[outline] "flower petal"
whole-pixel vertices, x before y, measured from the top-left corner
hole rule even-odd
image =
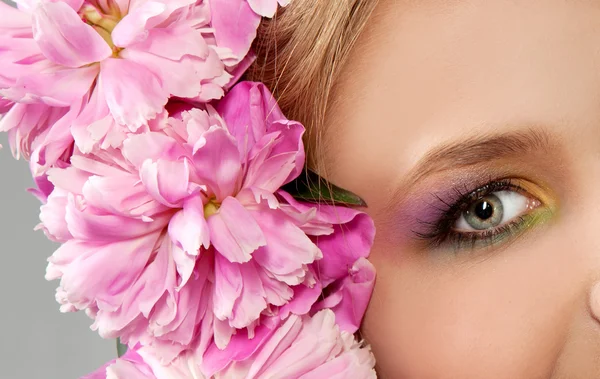
[[[181,61],[176,61],[156,56],[143,51],[138,51],[131,49],[123,51],[121,55],[128,60],[139,64],[145,67],[160,79],[164,88],[170,95],[187,98],[192,98],[198,96],[202,89],[201,81],[207,78],[207,76],[211,79],[222,73],[223,69],[216,66],[217,72],[212,75],[204,75],[204,68],[206,65],[201,60],[191,57],[184,57]]]
[[[16,103],[0,120],[0,131],[9,133],[8,138],[13,156],[18,159],[21,154],[28,160],[38,145],[39,146],[48,134],[48,130],[66,115],[69,109],[53,108],[43,104],[26,104]]]
[[[48,179],[54,186],[71,193],[70,196],[74,196],[73,193],[81,193],[86,182],[89,178],[90,174],[81,170],[74,166],[70,166],[63,169],[59,168],[52,168],[48,170]]]
[[[197,339],[198,326],[202,323],[202,319],[208,314],[208,309],[212,284],[208,279],[209,273],[212,269],[212,256],[203,256],[198,260],[196,269],[190,279],[184,286],[180,285],[174,292],[172,283],[168,283],[170,299],[159,302],[154,308],[149,317],[149,325],[152,332],[157,338],[153,344],[146,344],[158,357],[165,364],[171,361]],[[169,252],[168,256],[174,254]],[[169,243],[172,248],[175,246]]]
[[[242,288],[242,292],[233,310],[233,317],[230,318],[230,325],[236,329],[240,329],[248,327],[254,322],[259,319],[261,312],[267,308],[267,304],[265,300],[266,294],[260,277],[257,269],[253,263],[240,264],[240,273],[243,283]]]
[[[141,357],[125,357],[120,358],[106,368],[106,379],[156,379],[156,377],[148,365],[143,360]]]
[[[147,37],[144,41],[132,46],[127,50],[144,51],[158,57],[162,57],[174,61],[179,61],[186,55],[204,59],[209,55],[209,48],[200,31],[196,30],[186,25],[181,26],[175,26],[167,28],[158,28],[152,29],[147,32]]]
[[[21,10],[4,2],[0,2],[0,34],[4,35],[10,35],[24,37],[31,37],[31,15],[27,12]]]
[[[210,233],[207,222],[204,218],[204,212],[202,200],[198,195],[184,201],[183,209],[176,213],[170,221],[168,229],[169,235],[171,239],[185,254],[191,257],[185,261],[194,261],[196,256],[198,256],[201,245],[207,250],[210,245]],[[194,266],[189,267],[189,262],[185,266],[187,266],[186,275],[181,274],[183,281],[180,286],[184,285]]]
[[[111,115],[102,86],[99,82],[93,90],[85,107],[71,126],[71,131],[77,146],[82,153],[90,153],[98,144],[102,149],[115,148],[119,148],[126,136],[125,131],[117,126],[115,121]]]
[[[147,36],[146,23],[152,18],[162,14],[167,8],[166,4],[155,1],[147,1],[143,2],[137,2],[139,5],[134,8],[129,6],[130,9],[126,16],[119,22],[111,33],[111,37],[116,46],[123,47],[127,47],[132,44],[144,40]]]
[[[251,211],[255,218],[266,238],[266,245],[258,249],[253,255],[254,259],[266,270],[279,280],[291,285],[297,285],[303,282],[306,274],[306,265],[312,263],[322,256],[318,247],[287,217],[283,211],[267,209]]]
[[[224,257],[219,254],[215,254],[215,276],[214,295],[213,299],[214,303],[214,313],[216,318],[220,320],[226,320],[232,316],[233,308],[235,303],[241,294],[243,287],[243,282],[240,271],[240,265],[235,263],[231,263]]]
[[[336,316],[336,322],[341,329],[350,333],[355,333],[361,324],[373,291],[375,280],[375,270],[372,264],[364,258],[360,258],[351,268],[349,274],[338,284],[331,288],[327,297],[313,307],[313,311],[329,308],[335,312]]]
[[[261,19],[259,15],[253,12],[246,0],[232,0],[228,1],[216,1],[211,3],[211,23],[214,30],[215,38],[218,46],[230,49],[236,58],[227,63],[231,65],[239,63],[248,53],[251,45],[256,36],[256,31]]]
[[[32,153],[30,165],[34,176],[40,175],[44,173],[51,167],[56,165],[63,156],[67,162],[71,155],[71,151],[73,144],[73,138],[70,132],[70,127],[72,123],[78,115],[83,104],[79,101],[68,108],[68,112],[53,124],[48,125],[49,127],[43,139],[41,139]]]
[[[151,0],[149,1],[142,1],[132,2],[125,17],[117,24],[112,33],[111,36],[116,46],[123,47],[128,47],[135,43],[142,41],[146,39],[150,30],[169,18],[176,10],[192,4],[197,0]]]
[[[251,82],[242,82],[234,86],[224,99],[217,106],[218,113],[222,115],[229,131],[234,137],[238,143],[238,147],[244,158],[248,155],[254,146],[266,133],[271,132],[269,128],[272,122],[286,120],[276,102],[273,96],[263,84]]]
[[[140,340],[139,333],[134,329],[139,328],[145,330],[149,326],[143,322],[135,322],[140,319],[140,315],[147,319],[154,316],[158,311],[158,303],[163,299],[171,299],[176,280],[175,266],[172,254],[170,241],[162,236],[154,243],[158,246],[142,270],[138,271],[138,275],[135,280],[125,292],[121,300],[121,306],[115,311],[100,310],[91,329],[99,331],[100,335],[106,338],[113,338],[120,335],[124,343],[129,342],[132,346]]]
[[[211,344],[203,357],[202,366],[202,370],[206,376],[212,378],[218,372],[223,369],[232,362],[247,361],[262,345],[264,341],[268,340],[275,331],[280,321],[277,317],[272,317],[266,319],[257,329],[254,338],[250,339],[243,329],[239,331],[233,336],[225,349],[219,349],[215,344]]]
[[[297,166],[296,158],[298,154],[295,152],[289,152],[271,156],[272,147],[266,146],[248,163],[248,168],[243,187],[256,187],[272,193],[277,191],[280,187],[288,181],[288,179]]]
[[[110,361],[92,373],[79,378],[82,379],[156,379],[160,376],[155,375],[150,367],[138,353],[135,349],[130,349],[120,358]]]
[[[206,183],[215,196],[217,201],[223,201],[226,197],[235,195],[240,184],[241,174],[242,169],[240,159],[239,152],[235,141],[232,137],[225,129],[218,127],[213,127],[208,132],[204,133],[199,141],[204,143],[202,147],[197,148],[193,158],[196,171],[201,180]]]
[[[62,271],[61,285],[67,293],[68,300],[79,309],[84,309],[95,303],[104,308],[115,310],[119,307],[126,292],[135,281],[142,270],[146,265],[154,247],[158,234],[150,234],[141,238],[119,241],[102,245],[72,240],[64,244],[52,255],[48,269],[47,278],[52,279],[51,273],[57,270]]]
[[[303,142],[303,138],[305,131],[304,126],[299,123],[294,121],[281,120],[273,122],[269,127],[270,132],[279,132],[280,135],[276,143],[270,153],[272,158],[282,155],[289,154],[293,154],[295,167],[281,185],[286,184],[300,175],[305,165],[305,150]]]
[[[142,165],[140,172],[140,177],[149,194],[157,201],[168,207],[177,208],[184,199],[191,194],[189,176],[189,168],[187,158],[180,161],[170,161],[161,159],[155,162],[148,159]]]
[[[369,256],[375,233],[375,228],[372,219],[367,215],[357,211],[355,217],[351,222],[339,225],[334,225],[334,233],[327,236],[320,236],[318,240],[318,245],[323,253],[323,259],[317,262],[319,276],[324,286],[328,285],[332,281],[346,276],[351,266],[360,258],[365,258]]]
[[[230,262],[235,262],[240,263],[249,261],[252,257],[252,253],[256,251],[259,247],[264,246],[267,242],[263,233],[257,222],[253,217],[235,198],[227,197],[222,203],[217,213],[209,217],[207,221],[210,228],[211,241],[218,253],[224,257]]]
[[[95,64],[90,66],[78,68],[64,68],[56,66],[44,70],[19,77],[15,85],[0,91],[0,95],[17,102],[32,103],[43,103],[51,106],[60,107],[67,107],[81,100],[89,92],[92,85],[98,74],[98,68]]]
[[[323,258],[316,263],[318,276],[324,286],[347,276],[351,267],[361,257],[365,258],[369,256],[376,232],[373,220],[366,214],[351,208],[318,204],[310,204],[299,202],[284,191],[278,191],[279,195],[295,209],[302,213],[316,209],[316,218],[311,221],[314,225],[301,225],[304,231],[317,232],[312,235],[318,235],[317,244],[323,253]],[[333,227],[333,234],[326,231]]]
[[[91,26],[84,23],[74,10],[67,4],[63,2],[41,2],[33,14],[33,27],[34,37],[45,56],[54,63],[68,67],[75,68],[104,60],[112,55],[112,49],[104,40]]]
[[[274,16],[277,9],[277,0],[247,0],[252,10],[261,16],[271,18]]]
[[[58,242],[65,242],[72,238],[65,218],[66,214],[67,198],[67,193],[61,189],[56,189],[48,196],[47,203],[40,208],[40,214],[41,226],[44,230],[45,234],[52,240]]]
[[[316,311],[313,307],[316,302],[323,296],[322,291],[323,289],[319,282],[317,282],[311,286],[305,285],[304,284],[293,287],[293,296],[287,303],[280,308],[280,317],[286,317],[290,314],[303,315]],[[310,276],[313,276],[312,272]]]
[[[334,379],[346,379],[350,377],[354,379],[377,379],[377,375],[374,369],[375,359],[369,348],[365,348],[357,343],[339,356],[332,359],[317,367],[313,370],[301,376],[299,379],[319,379],[323,378]]]
[[[331,311],[326,310],[317,313],[311,317],[306,316],[302,317],[292,316],[280,327],[250,360],[239,365],[242,369],[239,373],[234,364],[220,373],[225,376],[238,377],[264,377],[309,378],[314,379],[331,377],[328,375],[309,375],[315,370],[322,374],[329,374],[337,379],[347,378],[372,379],[376,377],[373,367],[375,362],[369,350],[354,341],[353,336],[345,332],[340,332],[335,322],[335,316]],[[334,364],[329,363],[338,358],[342,358],[351,354],[358,365],[351,365],[350,368],[356,368],[356,373],[345,370],[342,363],[350,363],[352,359]],[[340,372],[350,374],[346,376],[336,375]]]
[[[130,135],[123,144],[123,155],[138,171],[143,165],[146,160],[157,161],[160,159],[166,159],[175,161],[185,156],[186,152],[175,139],[162,133],[156,132],[149,132],[136,135]]]
[[[148,222],[112,214],[95,214],[84,209],[77,199],[71,197],[69,201],[66,212],[66,218],[70,233],[76,238],[81,240],[102,241],[106,243],[117,240],[125,240],[150,234],[165,227],[169,218],[168,214],[157,215],[152,222]]]
[[[83,188],[83,193],[88,205],[115,214],[135,218],[152,217],[156,214],[164,211],[168,209],[163,205],[155,201],[145,190],[144,186],[139,181],[139,177],[123,172],[122,174],[107,176],[93,176],[88,179]]]
[[[135,132],[141,126],[147,124],[148,120],[155,118],[157,114],[161,112],[168,99],[168,93],[164,91],[158,78],[144,66],[124,59],[111,59],[102,61],[99,79],[100,83],[103,87],[107,104],[117,123],[128,126],[131,132]]]

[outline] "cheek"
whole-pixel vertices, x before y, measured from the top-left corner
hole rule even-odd
[[[363,331],[377,358],[381,378],[501,378],[520,379],[549,378],[566,339],[576,305],[581,299],[577,277],[582,272],[572,266],[573,259],[565,259],[564,249],[555,241],[548,240],[540,245],[539,240],[517,244],[482,257],[461,259],[450,257],[436,257],[434,253],[403,251],[402,257],[398,259],[398,248],[378,241],[371,258],[378,271],[376,289],[365,319]]]

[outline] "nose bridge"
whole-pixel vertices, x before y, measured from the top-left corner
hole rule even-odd
[[[557,223],[556,233],[552,239],[565,250],[561,255],[563,259],[561,270],[566,277],[560,284],[571,288],[567,292],[570,300],[567,304],[565,323],[567,329],[553,373],[549,378],[600,378],[600,315],[600,202],[596,201],[600,196],[600,143],[594,150],[599,153],[593,160],[588,158],[573,163],[574,175],[577,179],[570,183],[567,193],[561,199],[560,209],[556,219]]]
[[[590,277],[588,281],[589,308],[592,316],[600,323],[600,203],[596,200],[600,198],[600,152],[591,166],[594,168],[588,175],[589,189],[581,199],[581,213],[586,215],[582,218],[589,221],[580,224],[582,233],[580,242],[580,246],[573,247],[585,250],[585,256],[588,263],[588,273]]]
[[[584,282],[588,283],[589,307],[593,317],[600,322],[600,209],[594,209],[590,225],[589,226],[591,230],[585,234],[587,237],[581,241],[581,246],[576,247],[579,249],[587,249],[586,256],[589,263],[588,270],[589,280]],[[600,208],[600,206],[596,205],[593,208]]]
[[[589,304],[590,310],[592,315],[596,321],[600,322],[600,279],[599,281],[595,281],[590,289],[589,296]]]

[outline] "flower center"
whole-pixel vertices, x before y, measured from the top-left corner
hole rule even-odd
[[[211,216],[217,213],[220,207],[220,204],[215,201],[215,199],[211,199],[204,207],[204,213],[205,219],[207,219]]]
[[[113,56],[117,56],[122,49],[115,46],[110,35],[122,17],[117,5],[112,6],[111,5],[107,11],[93,5],[87,4],[82,6],[80,13],[82,20],[93,27],[113,50]],[[109,3],[113,3],[110,0]]]

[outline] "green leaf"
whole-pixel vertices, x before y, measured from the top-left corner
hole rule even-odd
[[[120,338],[117,338],[116,342],[117,344],[117,350],[118,356],[119,358],[123,356],[127,351],[128,349],[127,345],[125,345],[120,342]]]
[[[367,205],[364,200],[355,194],[332,184],[327,181],[314,172],[306,169],[299,177],[282,188],[296,199],[309,202],[324,203],[328,203],[334,205],[367,207]]]

